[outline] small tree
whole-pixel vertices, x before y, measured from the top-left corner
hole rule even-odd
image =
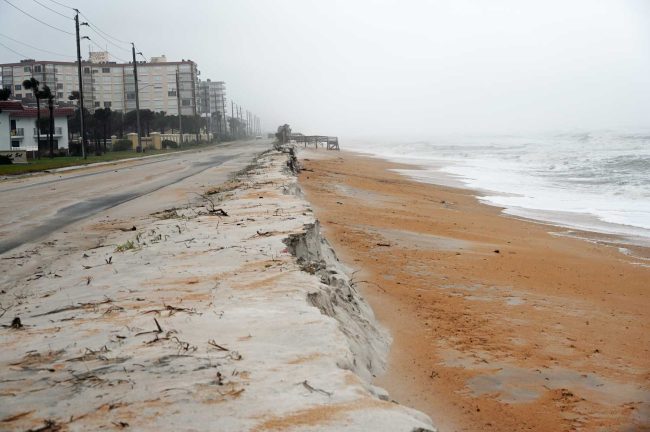
[[[284,143],[288,142],[289,136],[291,133],[291,129],[289,125],[288,124],[284,124],[284,125],[278,127],[277,134],[276,132],[276,137],[280,143],[284,144]]]
[[[101,109],[96,109],[93,115],[95,121],[97,125],[101,127],[102,132],[102,136],[104,147],[104,151],[106,151],[106,144],[107,130],[110,126],[111,120],[113,114],[110,108],[99,108]],[[101,147],[98,145],[96,145],[96,155],[101,155]]]
[[[8,88],[1,88],[0,91],[0,101],[7,101],[11,95],[11,90]]]
[[[155,117],[155,116],[154,112],[148,109],[141,109],[140,112],[140,120],[142,125],[144,125],[144,128],[146,132],[146,136],[150,136],[150,126]]]
[[[154,114],[152,122],[152,128],[156,129],[161,133],[159,134],[164,134],[167,127],[169,117],[167,116],[165,111],[155,112]]]

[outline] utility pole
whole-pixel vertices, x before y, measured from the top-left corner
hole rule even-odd
[[[130,43],[132,44],[132,51],[134,79],[135,86],[136,106],[136,123],[138,139],[138,150],[142,152],[141,139],[140,116],[139,109],[140,111],[139,102],[139,90],[137,68],[136,53],[134,43]]]
[[[218,117],[216,127],[217,131],[217,135],[221,135],[221,127],[222,129],[221,121],[221,117],[218,109],[217,98],[217,93],[215,90],[214,97],[214,104],[217,116]],[[214,129],[214,124],[213,127]]]
[[[87,158],[85,150],[85,136],[84,115],[83,90],[82,75],[81,56],[80,45],[79,22],[79,10],[75,9],[76,13],[75,18],[76,36],[77,58],[77,63],[79,86],[79,99],[80,121],[80,131],[81,143],[82,155],[85,160]],[[40,124],[36,127],[40,128]]]
[[[225,89],[221,94],[222,110],[223,123],[224,133],[224,137],[227,134],[228,128],[226,117],[225,108]]]
[[[207,132],[208,141],[210,141],[209,139],[211,131],[211,107],[209,97],[209,90],[207,84],[204,88],[205,111],[204,114],[207,113],[208,115],[206,122]]]
[[[241,106],[240,106],[236,108],[239,112],[238,111],[237,117],[239,120],[239,124],[245,123],[244,122],[244,120],[241,115]],[[246,133],[246,130],[241,131],[245,133]]]
[[[234,101],[231,100],[231,116],[230,133],[234,136],[232,137],[236,139],[236,137],[234,135],[232,128],[234,121],[233,123],[234,109]]]
[[[176,74],[176,84],[177,102],[177,106],[179,122],[179,130],[180,138],[179,147],[183,146],[182,145],[183,140],[182,117],[181,108],[180,89],[180,85],[179,72],[177,67]]]

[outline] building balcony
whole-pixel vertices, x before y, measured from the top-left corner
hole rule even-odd
[[[56,137],[61,137],[62,135],[62,128],[60,127],[55,127],[54,130],[53,136]],[[48,135],[49,135],[49,128],[42,128],[40,132],[41,137]],[[33,131],[34,137],[37,137],[37,129],[33,127]]]
[[[24,128],[14,128],[16,129],[11,129],[10,134],[12,139],[20,139],[24,138]]]

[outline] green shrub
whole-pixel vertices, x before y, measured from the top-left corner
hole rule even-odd
[[[131,150],[132,148],[132,144],[131,140],[127,139],[118,139],[113,145],[113,151],[122,151]]]
[[[174,141],[167,139],[163,140],[162,141],[162,148],[167,149],[165,148],[173,149],[178,148],[178,143],[177,143]]]

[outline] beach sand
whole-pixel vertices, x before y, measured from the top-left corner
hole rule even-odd
[[[347,152],[334,152],[302,150],[300,184],[323,226],[323,231],[344,264],[355,271],[353,279],[393,338],[388,370],[375,383],[387,389],[394,400],[429,414],[441,431],[481,430],[506,431],[531,430],[650,430],[650,271],[649,262],[637,254],[648,256],[648,249],[636,248],[633,256],[622,254],[617,247],[566,236],[568,229],[505,216],[497,208],[479,203],[472,191],[415,182],[388,169],[407,167]]]

